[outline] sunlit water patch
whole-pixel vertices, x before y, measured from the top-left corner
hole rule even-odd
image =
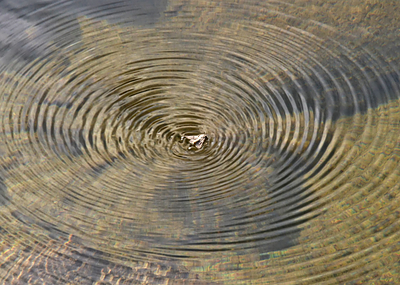
[[[37,15],[42,15],[40,22],[23,31],[13,45],[19,48],[2,60],[0,84],[0,153],[0,227],[1,240],[0,277],[4,284],[48,283],[53,284],[249,284],[325,284],[341,283],[356,284],[373,280],[379,284],[396,279],[399,268],[399,166],[399,76],[396,64],[371,48],[366,49],[356,41],[350,41],[339,29],[303,18],[297,14],[298,7],[275,1],[265,1],[261,4],[251,1],[169,1],[167,6],[143,4],[132,7],[123,2],[109,2],[96,6],[77,6],[62,2],[25,15],[27,23]],[[6,29],[17,28],[19,22],[10,21]]]

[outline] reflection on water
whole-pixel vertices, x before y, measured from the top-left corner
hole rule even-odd
[[[0,231],[1,237],[0,280],[5,284],[303,284],[363,283],[390,284],[399,278],[399,118],[399,75],[395,51],[398,44],[392,37],[398,30],[396,7],[391,2],[357,1],[335,4],[317,1],[197,1],[89,1],[82,4],[72,1],[28,3],[0,1],[2,25],[2,52],[0,87]]]

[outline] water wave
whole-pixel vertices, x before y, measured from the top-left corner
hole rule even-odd
[[[51,6],[53,15],[43,19],[33,47],[32,42],[3,65],[0,82],[1,174],[0,232],[2,236],[1,281],[20,284],[42,280],[55,284],[69,282],[91,284],[96,281],[154,284],[175,280],[196,284],[247,282],[300,284],[361,282],[378,279],[398,269],[393,262],[398,250],[398,142],[399,74],[394,64],[377,53],[351,42],[344,43],[343,35],[328,26],[296,17],[287,11],[292,6],[277,1],[236,3],[229,1],[207,2],[205,6],[197,1],[171,1],[163,16],[151,25],[133,25],[121,16],[129,8],[122,2],[66,14],[67,1]],[[31,60],[25,50],[38,52]],[[27,31],[23,36],[28,38],[33,35]]]

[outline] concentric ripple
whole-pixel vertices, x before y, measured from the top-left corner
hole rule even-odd
[[[0,279],[5,284],[47,283],[52,284],[236,284],[356,284],[397,280],[399,269],[399,103],[399,74],[394,62],[348,39],[340,30],[314,21],[302,19],[299,7],[276,1],[188,1],[170,0],[161,17],[140,23],[140,17],[154,14],[150,7],[110,1],[108,5],[75,7],[69,2],[60,2],[25,16],[29,20],[41,15],[41,21],[23,33],[19,52],[2,62],[0,85],[0,232],[1,236]]]

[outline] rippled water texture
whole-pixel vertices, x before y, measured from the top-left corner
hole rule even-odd
[[[36,6],[10,1],[1,1],[0,150],[0,284],[373,284],[397,284],[400,268],[400,200],[399,187],[400,139],[399,77],[395,38],[397,13],[389,1],[348,1],[340,7],[315,0],[307,6],[304,1],[169,1],[116,2],[108,1],[66,2],[42,1]],[[376,20],[387,18],[390,25],[377,27]]]

